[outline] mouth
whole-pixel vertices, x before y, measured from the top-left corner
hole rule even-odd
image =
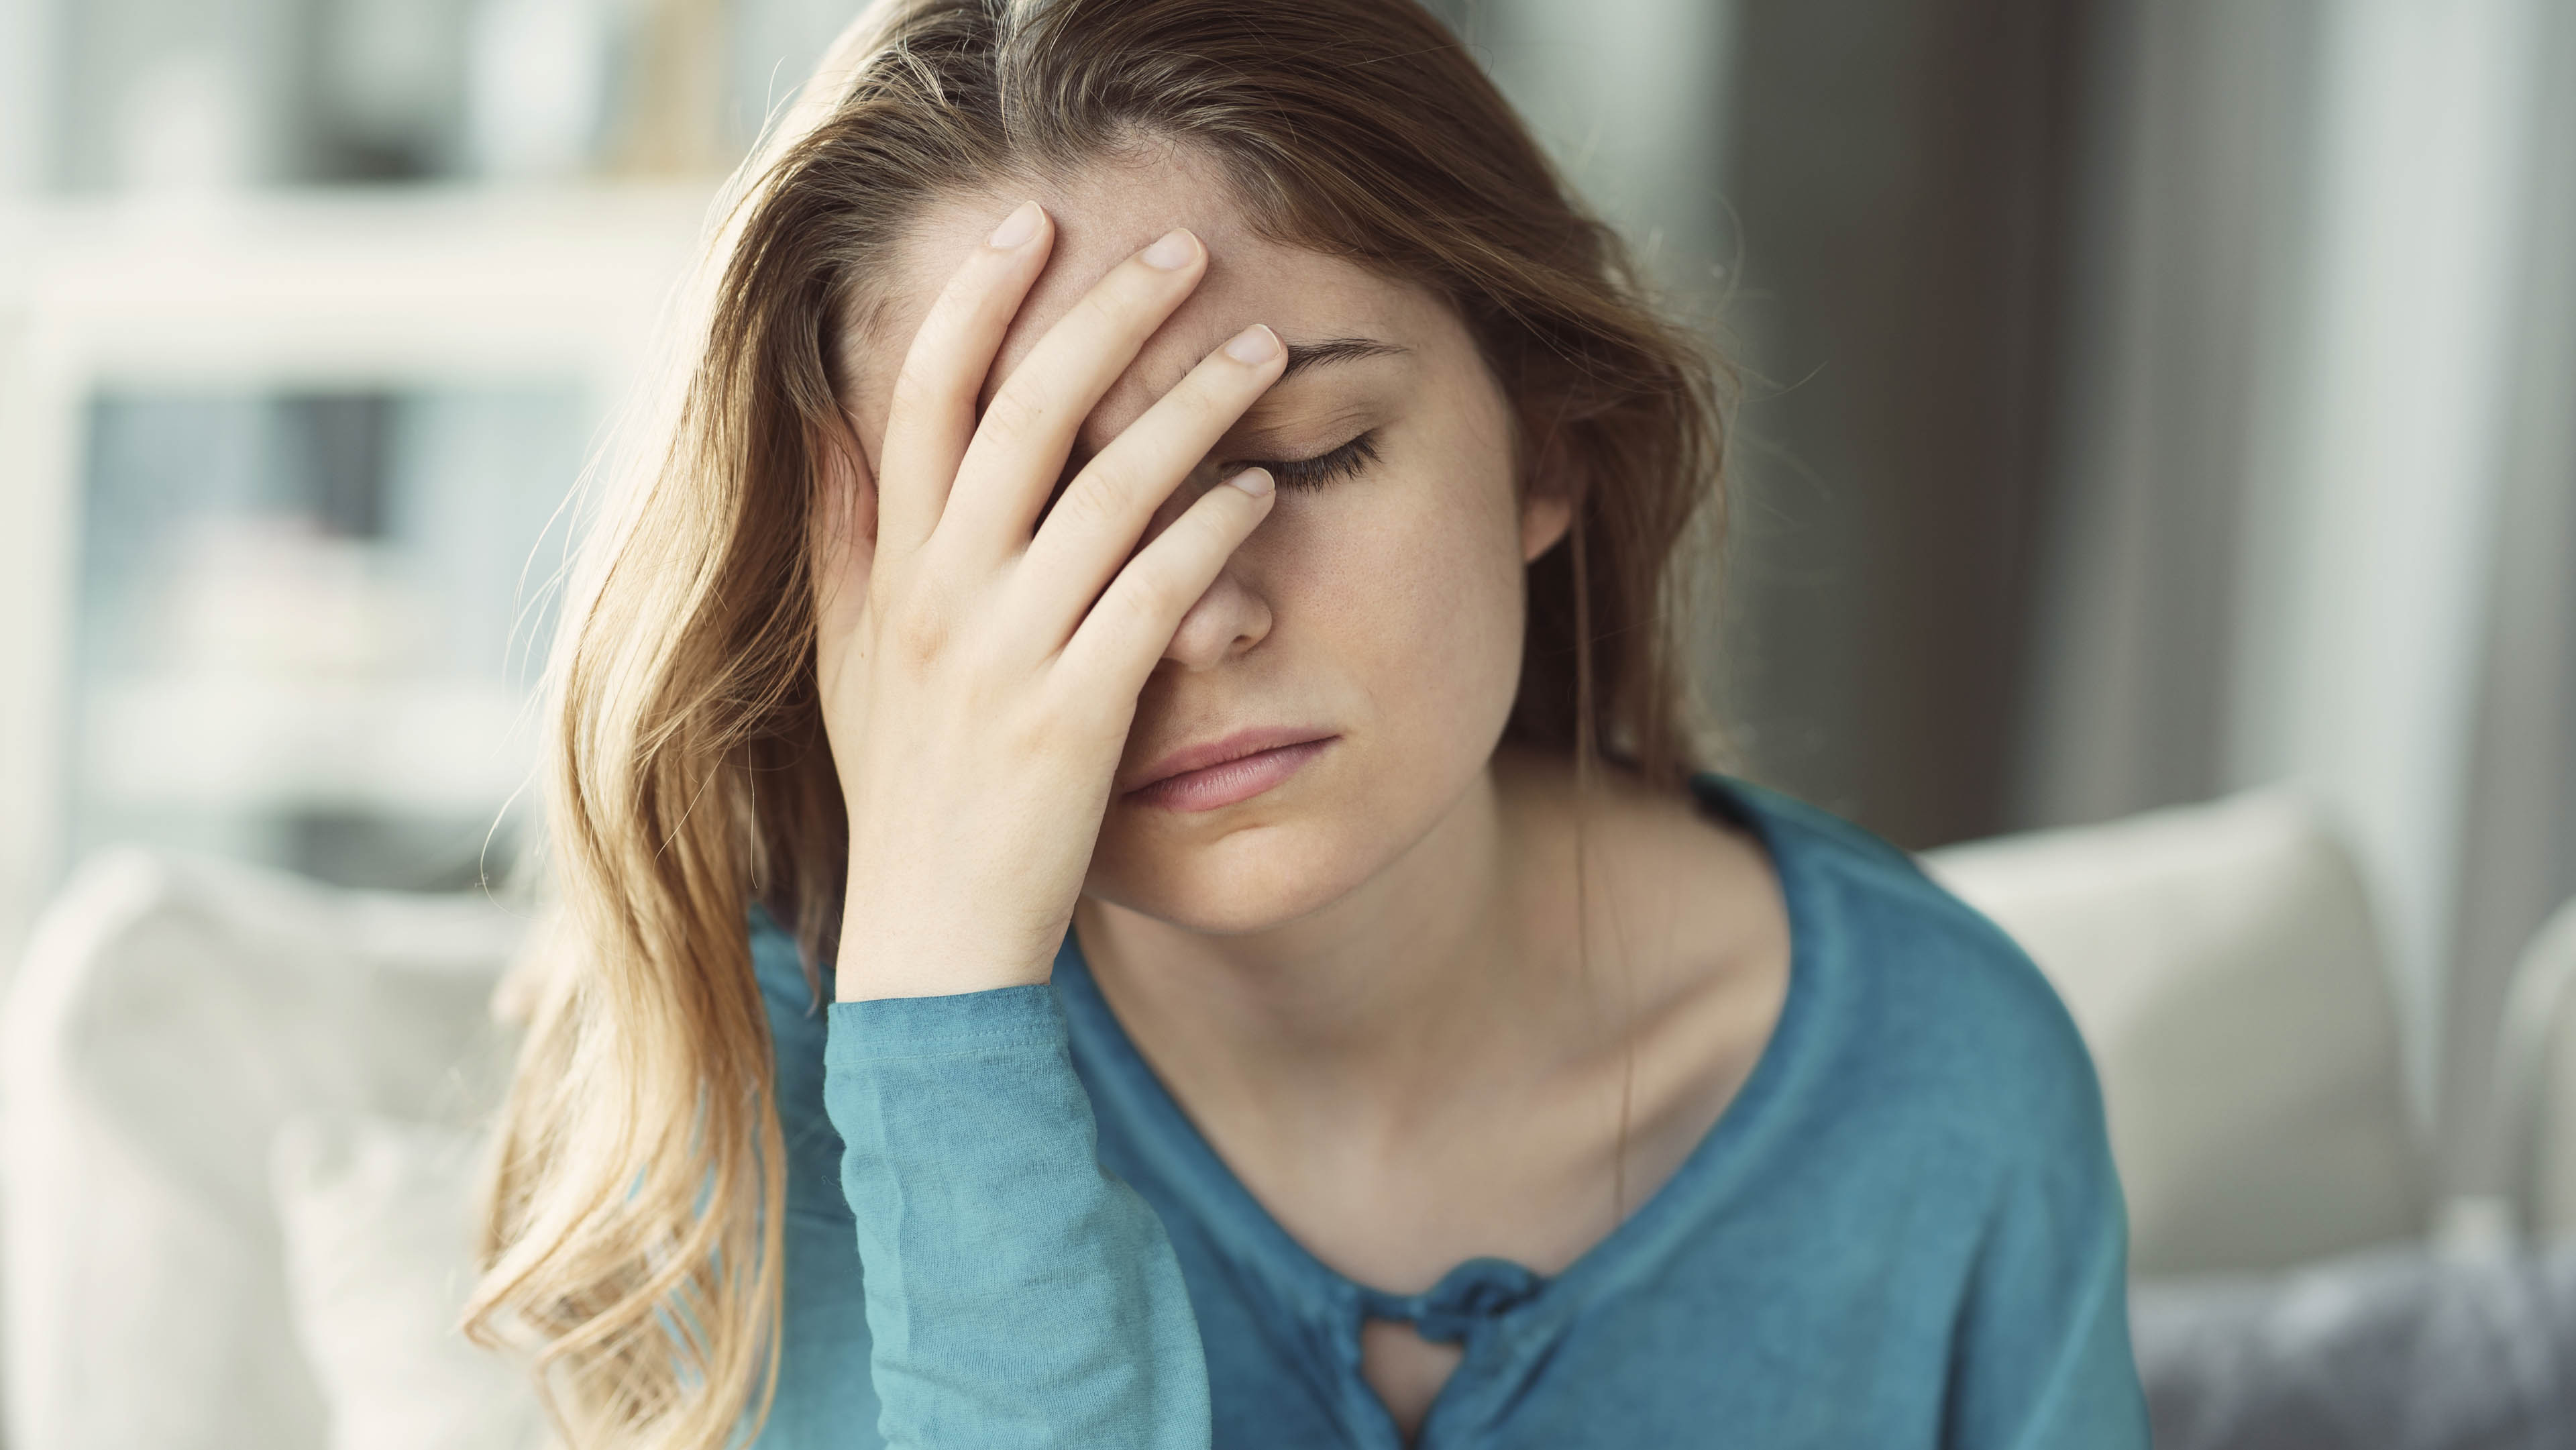
[[[1179,811],[1207,811],[1253,798],[1284,782],[1340,737],[1327,731],[1298,727],[1249,730],[1168,754],[1157,761],[1122,793],[1129,803]]]

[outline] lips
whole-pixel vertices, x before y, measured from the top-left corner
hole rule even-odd
[[[1121,785],[1124,794],[1137,803],[1187,810],[1209,809],[1260,794],[1292,775],[1336,738],[1332,732],[1311,727],[1271,727],[1243,730],[1217,740],[1190,746],[1164,755]]]

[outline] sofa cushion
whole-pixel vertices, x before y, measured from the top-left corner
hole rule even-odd
[[[463,1123],[487,1109],[506,1065],[507,1044],[485,1005],[521,928],[514,917],[483,898],[423,898],[334,890],[266,869],[213,859],[121,849],[81,869],[42,920],[0,1017],[0,1293],[5,1293],[10,1443],[56,1450],[321,1450],[326,1407],[294,1339],[268,1171],[271,1139],[285,1119],[315,1110]]]
[[[363,1115],[323,1114],[290,1118],[277,1135],[271,1162],[295,1332],[327,1408],[330,1450],[444,1450],[465,1446],[507,1450],[541,1444],[544,1421],[521,1364],[468,1342],[456,1327],[473,1280],[473,1201],[480,1135],[450,1127]]]
[[[2416,1233],[2424,1226],[2425,1190],[2408,1107],[2390,990],[2367,896],[2348,854],[2312,808],[2288,793],[2264,792],[2089,827],[2029,833],[1928,853],[1933,874],[2011,933],[2050,976],[2087,1038],[2102,1079],[2111,1137],[2130,1211],[2133,1268],[2144,1274],[2278,1267]]]

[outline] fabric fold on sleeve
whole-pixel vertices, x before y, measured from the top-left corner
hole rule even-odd
[[[1140,1196],[1098,1164],[1093,1108],[1071,1064],[1064,1013],[1052,987],[1040,984],[945,996],[836,1003],[828,1011],[823,1102],[843,1141],[841,1185],[855,1220],[881,1434],[889,1447],[1148,1447],[1152,1450],[1207,1450],[1211,1439],[1208,1383],[1201,1342],[1176,1255],[1159,1219]]]

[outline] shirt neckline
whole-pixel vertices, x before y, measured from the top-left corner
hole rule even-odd
[[[1805,864],[1783,840],[1783,820],[1743,783],[1714,772],[1700,772],[1687,783],[1699,805],[1746,826],[1770,858],[1781,890],[1790,939],[1788,981],[1781,1011],[1751,1071],[1715,1121],[1662,1185],[1557,1275],[1542,1276],[1515,1261],[1482,1255],[1463,1260],[1421,1295],[1400,1295],[1357,1282],[1322,1261],[1287,1231],[1223,1161],[1142,1056],[1101,994],[1069,925],[1057,958],[1054,979],[1069,1011],[1100,1050],[1095,1070],[1115,1076],[1126,1100],[1145,1114],[1168,1168],[1186,1177],[1186,1190],[1209,1210],[1210,1232],[1313,1314],[1355,1318],[1359,1311],[1411,1306],[1465,1340],[1469,1355],[1439,1392],[1423,1425],[1427,1432],[1460,1379],[1477,1361],[1478,1342],[1494,1324],[1564,1316],[1619,1279],[1622,1268],[1687,1228],[1690,1215],[1706,1213],[1705,1199],[1726,1187],[1731,1168],[1756,1146],[1762,1122],[1800,1059],[1812,1015],[1820,922],[1813,910]],[[1357,1351],[1355,1326],[1346,1353],[1355,1376]]]

